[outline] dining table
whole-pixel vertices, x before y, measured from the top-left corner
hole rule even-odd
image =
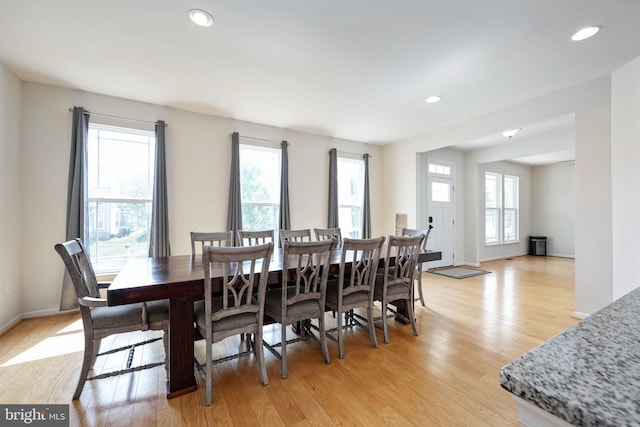
[[[193,323],[193,304],[195,299],[204,295],[204,271],[202,254],[195,255],[178,255],[162,257],[130,258],[107,289],[107,305],[119,305],[165,299],[169,299],[169,321],[168,338],[169,363],[167,383],[167,398],[173,398],[197,390],[197,384],[194,373],[194,345],[195,331]],[[280,286],[282,282],[283,253],[281,248],[275,248],[269,266],[268,286]],[[341,249],[337,248],[331,251],[330,270],[329,274],[338,274],[341,256]],[[441,260],[441,251],[426,251],[419,254],[418,263]],[[395,301],[398,321],[405,322],[408,317],[408,308],[405,301]],[[384,257],[379,262],[384,266]]]

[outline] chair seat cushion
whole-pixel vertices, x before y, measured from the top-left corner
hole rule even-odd
[[[91,313],[94,329],[104,329],[121,328],[129,326],[142,328],[143,322],[143,303],[133,303],[135,304],[130,304],[114,306],[98,307],[92,309]]]
[[[368,307],[369,303],[369,293],[366,289],[361,291],[356,292],[343,296],[342,304],[344,308],[349,309],[359,307]],[[333,309],[337,309],[339,292],[337,283],[332,283],[327,287],[326,301],[326,305]]]
[[[317,318],[324,313],[324,309],[320,307],[320,303],[318,299],[313,299],[299,302],[289,306],[286,315],[289,322],[293,322],[304,319],[311,318]],[[275,289],[273,290],[267,291],[265,299],[265,313],[276,321],[282,323],[282,289]],[[290,286],[287,290],[289,295],[293,295],[296,289]]]
[[[234,315],[212,322],[212,331],[217,332],[237,329],[246,326],[258,324],[257,313],[242,313]],[[194,321],[200,330],[204,331],[206,326],[206,321],[205,300],[199,300],[194,303]],[[221,298],[212,298],[213,312],[219,311],[222,306],[222,302]]]
[[[394,284],[389,284],[387,288],[387,293],[388,301],[392,301],[400,299],[409,299],[411,290],[412,282],[408,285],[403,283],[398,283]],[[384,277],[381,275],[376,276],[376,283],[374,293],[374,299],[380,301],[382,298]]]
[[[150,301],[146,302],[147,309],[148,323],[152,323],[161,322],[168,320],[169,316],[169,299],[161,300]]]

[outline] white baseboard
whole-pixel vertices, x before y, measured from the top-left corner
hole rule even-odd
[[[78,309],[61,311],[59,308],[52,308],[50,309],[40,310],[22,313],[25,319],[30,318],[47,316],[58,315],[66,314],[74,311],[78,311]]]
[[[582,312],[574,311],[571,316],[582,320],[586,318],[591,314]]]
[[[479,267],[481,266],[480,263],[474,262],[461,261],[455,263],[455,266],[464,266]]]
[[[496,257],[492,258],[481,259],[480,262],[480,263],[494,261],[500,260],[504,260],[509,258],[513,258],[528,255],[525,253],[521,253],[523,254],[517,254],[501,256]],[[477,265],[480,266],[479,264]]]
[[[566,258],[575,259],[575,255],[558,253],[548,253],[547,256]]]
[[[60,311],[59,308],[51,308],[49,309],[32,311],[28,312],[22,313],[15,317],[5,324],[0,326],[0,336],[2,335],[16,325],[21,321],[25,319],[36,318],[40,317],[60,315],[65,314],[76,311],[76,313],[80,309],[76,309],[64,311]]]
[[[19,314],[19,315],[15,317],[5,324],[1,326],[0,327],[0,336],[1,336],[6,332],[16,325],[22,320],[24,319],[24,314]]]

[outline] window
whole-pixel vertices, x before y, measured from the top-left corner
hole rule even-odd
[[[428,170],[429,174],[436,175],[443,175],[450,176],[451,174],[451,167],[449,166],[444,165],[435,163],[429,163],[428,168]]]
[[[281,168],[281,149],[251,145],[240,144],[240,171],[243,229],[253,231],[274,229],[274,236],[277,240],[279,228],[279,212]]]
[[[155,136],[154,132],[94,124],[90,122],[87,149],[87,172],[88,196],[86,210],[88,225],[85,238],[92,263],[96,272],[102,273],[118,271],[129,257],[148,256],[155,149]]]
[[[513,243],[519,241],[518,213],[519,205],[519,178],[515,176],[505,175],[489,172],[485,172],[485,244]]]
[[[342,235],[351,238],[360,238],[362,229],[364,189],[364,161],[360,159],[338,157],[338,197],[339,223]]]

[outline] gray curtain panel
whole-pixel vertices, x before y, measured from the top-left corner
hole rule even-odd
[[[149,246],[149,257],[159,257],[171,255],[169,240],[168,204],[167,189],[166,163],[165,136],[165,122],[159,119],[155,126],[156,139],[155,162],[154,184],[152,204],[152,215]]]
[[[239,146],[239,134],[235,131],[232,135],[232,145],[231,168],[229,194],[227,229],[231,231],[236,241],[237,231],[242,229],[242,213],[241,196],[240,173]]]
[[[68,185],[67,206],[66,240],[77,238],[85,240],[85,232],[87,228],[87,219],[85,215],[85,208],[87,200],[87,153],[86,148],[88,137],[89,113],[85,111],[83,107],[73,107],[72,130]],[[77,297],[70,277],[65,270],[60,305],[60,310],[68,310],[77,307]]]
[[[364,165],[364,185],[363,208],[362,233],[362,238],[366,239],[371,237],[371,215],[370,200],[369,177],[369,161],[370,155],[367,153],[363,155]]]
[[[338,210],[338,193],[337,170],[337,149],[333,148],[329,151],[330,160],[329,171],[329,189],[328,212],[328,228],[335,228],[339,227]]]
[[[280,216],[279,225],[280,229],[290,230],[290,205],[289,196],[288,173],[288,142],[283,140],[281,143],[281,148],[282,152],[281,155],[282,159],[281,164],[281,177],[280,200]]]

